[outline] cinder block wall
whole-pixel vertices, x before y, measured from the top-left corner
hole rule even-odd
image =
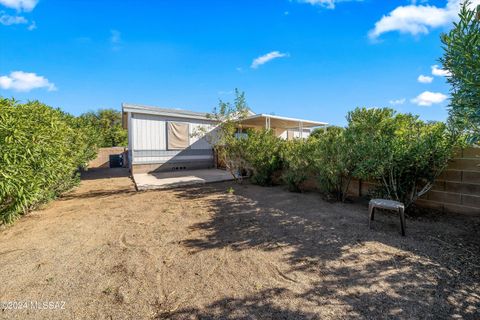
[[[417,204],[426,207],[433,208],[444,211],[472,214],[480,214],[480,148],[468,148],[458,152],[455,158],[449,163],[448,167],[441,175],[436,182],[433,188],[423,197],[417,201]]]
[[[435,209],[444,212],[449,212],[480,215],[480,148],[470,148],[458,151],[455,157],[449,164],[447,168],[440,176],[431,190],[415,203],[422,207]],[[373,186],[371,183],[363,181],[351,181],[349,188],[349,194],[353,196],[365,196]]]
[[[109,148],[99,148],[97,156],[94,160],[90,161],[87,167],[91,169],[96,168],[109,168],[109,159],[110,155],[115,155],[125,153],[126,156],[126,150],[128,150],[124,147],[111,147]]]

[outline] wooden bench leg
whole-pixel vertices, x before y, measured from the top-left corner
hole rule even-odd
[[[405,236],[405,217],[404,210],[403,208],[399,208],[400,221],[401,225],[401,232],[402,236]]]
[[[371,205],[369,205],[369,228],[371,228],[371,221],[374,220],[375,207]]]

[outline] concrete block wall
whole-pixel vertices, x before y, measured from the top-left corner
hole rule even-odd
[[[480,148],[467,148],[469,149],[459,150],[446,169],[439,177],[430,191],[417,201],[416,204],[422,207],[429,208],[446,212],[480,215]],[[375,186],[370,182],[356,180],[351,182],[349,189],[349,194],[356,197],[368,195],[369,190]]]
[[[109,148],[99,148],[97,156],[95,159],[89,162],[88,167],[89,169],[98,168],[109,168],[110,155],[115,155],[124,153],[124,157],[128,154],[126,153],[127,148],[123,147],[111,147]],[[123,165],[126,166],[126,164]]]
[[[433,188],[423,197],[417,201],[418,205],[443,211],[470,214],[480,214],[480,148],[467,148],[469,149],[460,150],[449,164],[447,168],[440,176],[437,180]]]

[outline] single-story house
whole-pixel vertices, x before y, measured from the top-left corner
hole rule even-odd
[[[214,166],[214,156],[212,146],[204,133],[213,131],[218,124],[204,113],[175,109],[171,109],[122,103],[123,126],[128,130],[128,148],[130,169],[134,173],[211,168]],[[276,135],[285,139],[302,138],[307,138],[314,127],[325,127],[328,123],[263,114],[255,114],[251,112],[241,123],[242,128],[265,128],[274,130]]]

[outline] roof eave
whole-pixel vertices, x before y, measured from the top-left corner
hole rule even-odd
[[[162,116],[182,118],[202,120],[210,121],[214,122],[216,120],[210,119],[212,118],[207,117],[207,113],[200,113],[182,110],[169,109],[150,106],[137,105],[133,104],[126,103],[122,103],[122,111],[127,112],[145,114],[157,115]]]

